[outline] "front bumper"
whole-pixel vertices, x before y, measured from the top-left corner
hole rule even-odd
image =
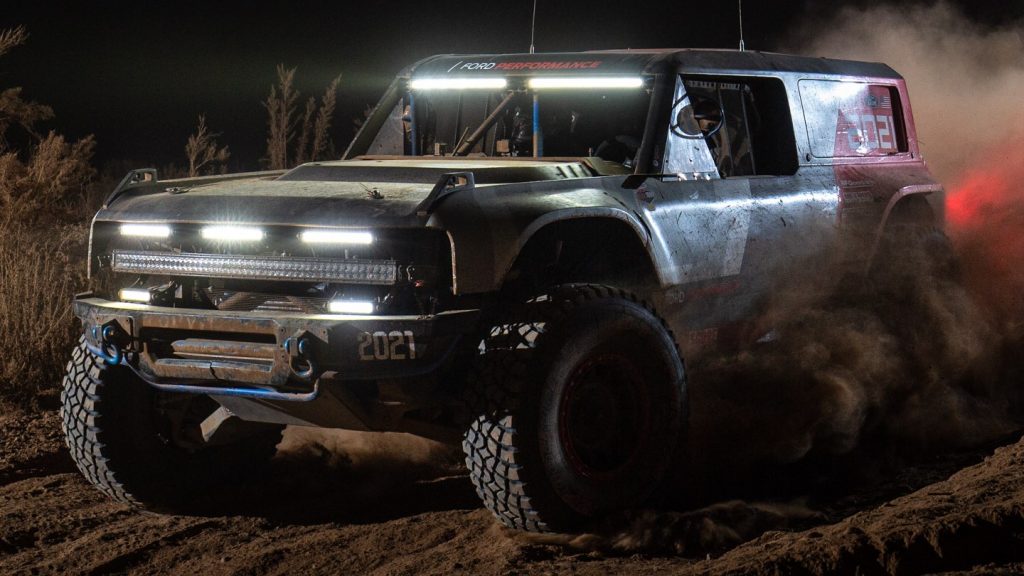
[[[75,315],[82,320],[89,349],[111,363],[126,365],[152,386],[171,391],[282,400],[310,401],[317,396],[320,378],[347,380],[378,380],[421,376],[438,370],[476,329],[479,310],[448,311],[429,316],[311,315],[174,308],[110,301],[82,294],[73,303]]]

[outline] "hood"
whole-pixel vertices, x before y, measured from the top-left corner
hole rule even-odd
[[[98,221],[161,221],[191,223],[237,222],[288,225],[331,226],[401,226],[417,223],[417,210],[446,173],[472,172],[477,186],[517,182],[560,180],[593,176],[595,171],[583,162],[557,162],[458,158],[429,160],[413,159],[364,160],[329,162],[306,164],[279,176],[233,179],[205,183],[201,180],[189,181],[165,181],[132,188],[120,195],[96,216]]]

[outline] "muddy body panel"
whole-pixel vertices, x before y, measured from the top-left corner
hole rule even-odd
[[[457,428],[466,368],[487,334],[486,319],[512,299],[553,284],[610,284],[647,300],[673,330],[685,358],[724,346],[743,346],[766,336],[773,328],[760,321],[770,301],[791,291],[829,291],[863,277],[877,256],[880,239],[892,220],[942,226],[942,193],[920,156],[905,82],[886,65],[749,52],[674,50],[560,54],[437,56],[402,71],[340,160],[306,164],[288,171],[160,182],[154,171],[133,171],[94,219],[89,261],[94,293],[75,302],[92,350],[107,361],[126,365],[147,382],[166,391],[210,395],[234,413],[254,421],[413,431],[437,437]]]

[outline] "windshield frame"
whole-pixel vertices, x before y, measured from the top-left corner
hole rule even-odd
[[[447,152],[446,156],[468,157],[469,152],[491,128],[496,120],[503,101],[507,107],[513,95],[526,95],[533,104],[530,112],[534,143],[532,154],[517,157],[539,160],[562,158],[544,155],[544,135],[538,123],[539,109],[542,105],[546,93],[567,93],[571,91],[612,90],[606,86],[597,88],[583,87],[531,88],[531,81],[535,78],[551,78],[543,76],[502,76],[494,76],[490,78],[504,78],[507,84],[504,88],[488,87],[487,92],[505,95],[496,108],[492,109],[484,121],[465,128],[465,135]],[[406,110],[403,114],[403,120],[413,119],[411,130],[417,131],[415,108],[417,90],[409,85],[419,79],[414,76],[400,76],[394,80],[355,137],[342,158],[349,159],[366,156],[377,135],[389,119],[393,119],[396,106],[411,100],[413,111]],[[632,76],[640,80],[640,86],[620,87],[624,90],[646,90],[649,96],[648,109],[644,114],[642,136],[632,172],[645,172],[651,170],[652,149],[658,133],[666,123],[659,112],[664,108],[663,100],[670,96],[665,88],[664,73],[644,73]],[[415,155],[405,152],[401,155],[388,156],[398,158],[433,157],[422,150],[415,150]],[[595,79],[623,78],[623,75],[590,75]],[[463,93],[480,92],[479,88],[460,88]],[[454,88],[447,91],[458,91]],[[485,156],[492,159],[496,156]]]

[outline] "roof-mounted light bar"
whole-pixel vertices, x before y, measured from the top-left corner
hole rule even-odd
[[[488,77],[484,78],[421,78],[409,80],[409,88],[413,90],[453,90],[484,89],[499,90],[507,87],[507,79],[499,77]]]
[[[259,228],[242,226],[226,225],[213,225],[202,228],[201,234],[204,239],[229,242],[242,241],[261,241],[264,237],[264,232]]]
[[[368,245],[373,243],[374,237],[370,232],[362,231],[330,230],[307,230],[300,233],[300,238],[303,243],[312,244],[338,244],[361,245]]]
[[[141,237],[158,238],[168,238],[171,234],[170,226],[158,224],[121,224],[119,233],[123,236]]]
[[[592,88],[639,88],[643,86],[644,82],[642,77],[593,76],[592,76],[590,77],[537,77],[529,79],[528,84],[531,89],[556,89],[575,88],[579,89]]]

